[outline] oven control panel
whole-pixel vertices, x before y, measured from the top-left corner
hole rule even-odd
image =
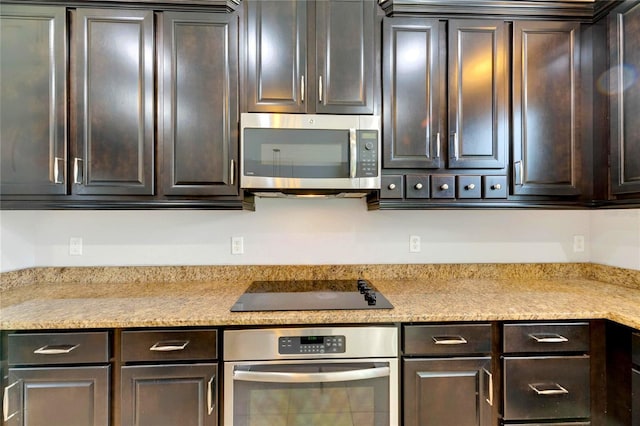
[[[345,336],[337,335],[331,336],[295,336],[279,337],[278,342],[279,346],[278,350],[280,354],[320,354],[345,353],[346,341]]]

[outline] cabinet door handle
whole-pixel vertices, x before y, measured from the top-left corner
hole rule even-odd
[[[454,151],[454,159],[457,160],[458,160],[459,156],[459,139],[458,134],[457,132],[453,132],[453,141],[454,147],[453,145]]]
[[[230,184],[231,186],[235,185],[235,161],[236,160],[232,159],[230,161],[230,172],[229,170],[230,178]]]
[[[569,391],[560,385],[556,383],[546,384],[540,383],[535,384],[531,384],[527,385],[538,395],[545,396],[557,395],[561,395],[568,394]]]
[[[3,401],[3,414],[4,422],[6,422],[16,415],[19,412],[17,411],[11,414],[9,414],[10,410],[9,401],[9,393],[13,387],[19,384],[19,381],[17,381],[9,385],[4,388]]]
[[[208,415],[211,415],[215,407],[215,399],[217,399],[217,386],[215,376],[212,376],[208,382],[207,389],[207,399]],[[215,385],[215,389],[213,391],[212,389]]]
[[[301,103],[304,103],[305,85],[305,78],[303,74],[301,77],[300,87],[301,86],[300,92],[302,93],[300,95],[301,99]]]
[[[83,180],[82,165],[79,163],[83,163],[83,159],[77,157],[75,158],[74,159],[74,184],[83,184]]]
[[[61,172],[60,165],[61,162],[64,167],[64,159],[59,157],[55,157],[54,166],[54,184],[64,184],[64,171]]]
[[[523,185],[523,161],[519,160],[514,163],[514,182],[516,182],[516,185]]]
[[[528,336],[537,342],[535,343],[562,343],[567,342],[570,340],[562,335],[551,333],[542,333],[538,334],[531,334]]]
[[[32,353],[36,354],[47,355],[52,355],[67,354],[71,352],[80,346],[79,344],[74,345],[64,344],[59,345],[47,345],[37,349]]]
[[[189,343],[189,340],[184,341],[178,340],[170,340],[166,341],[161,341],[156,343],[148,349],[151,351],[164,352],[179,351],[184,350]]]
[[[319,77],[318,86],[318,95],[319,103],[322,103],[323,101],[323,77],[321,76]]]
[[[436,137],[436,158],[440,158],[441,154],[441,136],[440,132],[437,132]]]
[[[483,368],[484,373],[487,375],[488,381],[488,398],[485,398],[486,402],[491,406],[493,406],[493,378],[492,373],[491,373],[485,368]]]
[[[433,336],[432,338],[435,344],[438,345],[454,345],[467,344],[468,342],[464,337],[460,336]]]

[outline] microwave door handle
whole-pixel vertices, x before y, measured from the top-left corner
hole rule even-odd
[[[256,382],[283,383],[312,383],[335,382],[341,382],[363,380],[386,377],[390,376],[390,368],[386,366],[364,369],[359,369],[346,371],[315,373],[267,372],[236,370],[233,373],[233,380]]]
[[[355,128],[349,128],[349,147],[350,169],[350,178],[355,178],[357,170],[357,134]]]

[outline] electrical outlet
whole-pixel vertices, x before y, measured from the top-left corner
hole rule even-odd
[[[577,253],[578,252],[584,252],[585,248],[585,240],[583,235],[575,235],[573,238],[573,251]]]
[[[231,240],[231,254],[235,255],[239,255],[244,253],[244,241],[242,236],[238,236],[236,237],[232,237]]]
[[[421,251],[421,240],[420,236],[412,235],[409,240],[409,252],[416,253]]]
[[[69,240],[69,255],[74,256],[81,256],[83,253],[83,241],[82,237],[70,237]]]

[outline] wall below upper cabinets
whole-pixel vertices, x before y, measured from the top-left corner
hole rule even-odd
[[[206,265],[251,264],[469,263],[594,262],[640,270],[640,210],[599,211],[577,210],[462,210],[367,211],[364,200],[308,200],[258,199],[255,212],[187,210],[115,211],[0,211],[1,249],[0,272],[36,266]],[[69,237],[82,237],[83,256],[69,255]],[[231,255],[231,237],[244,237],[244,255]],[[421,252],[409,253],[409,238],[412,234],[421,238]],[[573,242],[575,234],[585,236],[585,251],[574,253]]]
[[[599,210],[590,212],[590,227],[592,231],[591,252],[591,262],[631,269],[640,270],[640,209],[627,209],[625,210]]]

